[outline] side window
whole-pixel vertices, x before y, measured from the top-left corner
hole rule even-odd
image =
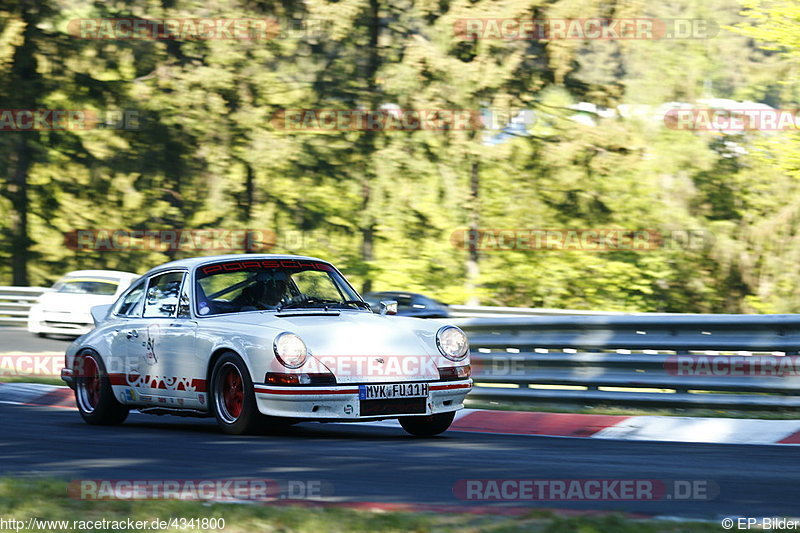
[[[181,292],[178,307],[177,317],[182,318],[190,318],[190,308],[189,285],[189,278],[188,274],[185,278]]]
[[[144,314],[144,318],[165,317],[175,317],[179,300],[179,296],[183,279],[185,273],[181,272],[170,272],[164,274],[158,275],[151,278],[147,289],[145,301]]]
[[[136,316],[140,315],[142,307],[145,284],[146,280],[141,282],[126,295],[118,305],[115,314],[125,316]]]

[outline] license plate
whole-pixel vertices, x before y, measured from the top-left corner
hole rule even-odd
[[[399,398],[404,398],[427,397],[429,388],[427,383],[407,383],[403,384],[387,384],[365,385],[359,385],[359,400],[373,400]]]

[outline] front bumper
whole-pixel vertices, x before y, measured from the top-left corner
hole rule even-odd
[[[74,374],[72,369],[66,368],[62,368],[61,373],[61,378],[71,389],[75,390],[75,379]]]
[[[29,333],[44,334],[62,335],[69,336],[80,336],[89,332],[94,328],[94,324],[85,323],[61,322],[39,320],[41,321],[28,321],[28,329]]]
[[[94,328],[94,322],[90,314],[66,311],[56,311],[41,307],[41,304],[36,304],[29,312],[27,327],[29,333],[79,336],[89,332]]]
[[[262,384],[255,384],[255,393],[257,405],[261,413],[270,416],[307,419],[325,419],[345,421],[362,421],[395,418],[399,416],[423,416],[454,411],[462,409],[465,397],[472,388],[472,380],[444,381],[429,382],[429,392],[425,404],[425,412],[399,412],[388,414],[362,415],[358,384],[349,384],[326,386],[277,386]],[[372,402],[378,402],[383,400],[364,400]]]

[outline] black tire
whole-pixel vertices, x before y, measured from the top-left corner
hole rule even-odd
[[[260,413],[256,404],[253,383],[246,366],[240,357],[233,352],[225,352],[216,362],[212,371],[209,392],[209,403],[219,426],[224,433],[240,435],[257,433],[265,430],[270,425],[270,418],[265,416]],[[237,376],[240,384],[240,391],[235,383]]]
[[[77,356],[73,367],[75,379],[75,392],[76,403],[81,416],[85,422],[91,425],[119,425],[125,421],[129,413],[129,408],[118,402],[114,395],[103,360],[98,354],[92,351],[86,351]]]
[[[422,437],[428,437],[437,435],[446,431],[452,423],[455,415],[455,411],[442,413],[426,416],[415,416],[401,417],[398,419],[402,427],[409,433],[415,436]]]

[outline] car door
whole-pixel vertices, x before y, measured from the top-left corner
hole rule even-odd
[[[146,369],[142,391],[151,403],[158,406],[176,408],[201,406],[200,396],[205,394],[205,375],[197,375],[195,348],[197,324],[191,317],[189,304],[188,277],[186,271],[169,271],[153,275],[148,282],[140,324],[133,334],[140,341],[134,344],[138,353],[137,357],[142,367]]]
[[[114,322],[109,341],[110,353],[105,360],[106,367],[116,396],[124,403],[131,403],[135,404],[148,403],[141,398],[142,370],[139,360],[139,341],[138,336],[147,280],[143,278],[129,291],[119,301],[112,310],[111,318]]]

